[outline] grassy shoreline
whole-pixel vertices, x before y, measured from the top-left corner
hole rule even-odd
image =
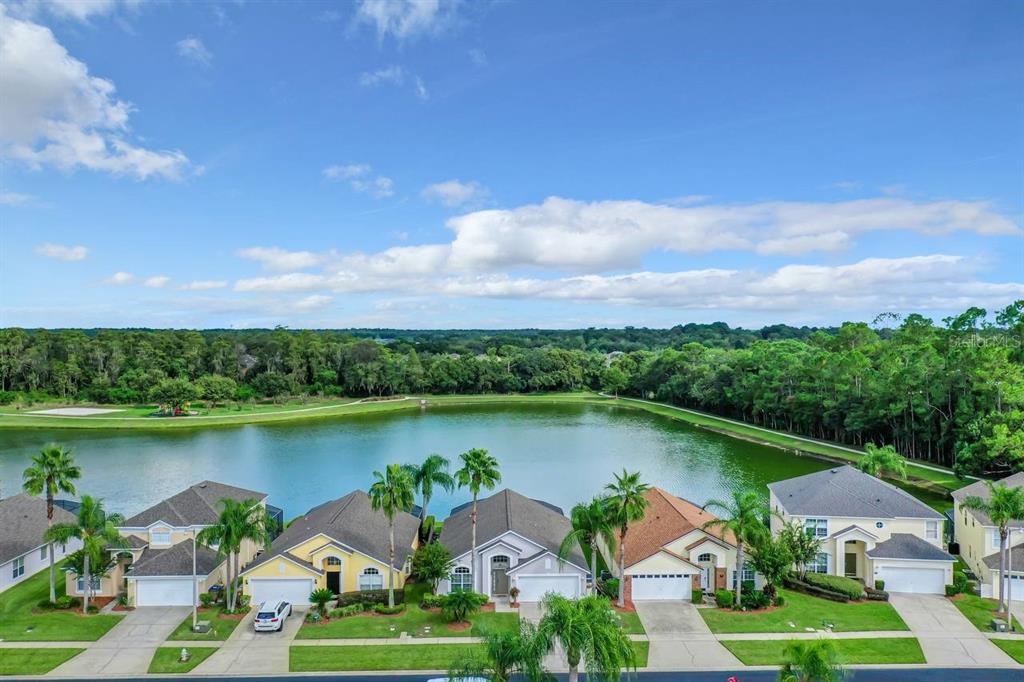
[[[587,392],[569,393],[444,395],[429,395],[364,402],[356,399],[337,399],[247,407],[241,411],[225,408],[203,411],[197,416],[173,418],[156,418],[145,416],[152,408],[144,407],[104,406],[124,410],[124,413],[93,416],[55,416],[35,415],[9,408],[0,409],[0,428],[39,429],[141,429],[150,430],[183,428],[190,429],[242,425],[256,423],[281,423],[421,409],[420,400],[426,400],[429,406],[444,406],[527,403],[561,403],[598,404],[642,411],[680,421],[728,436],[782,449],[800,456],[812,456],[832,461],[854,463],[860,459],[859,449],[768,429],[693,410],[631,398],[618,398]],[[910,471],[909,484],[941,493],[961,487],[966,484],[947,469],[908,461]],[[36,406],[33,411],[47,406]]]

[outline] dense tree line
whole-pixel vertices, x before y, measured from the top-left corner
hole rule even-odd
[[[482,331],[313,330],[0,330],[0,401],[82,400],[103,403],[248,401],[289,395],[368,396],[419,393],[531,392],[597,389],[700,409],[777,429],[855,445],[892,443],[905,456],[950,465],[964,472],[1002,473],[1024,468],[1024,300],[991,315],[976,307],[937,324],[921,315],[883,317],[874,324],[848,323],[833,329],[796,328],[780,325],[756,331],[731,328],[723,323],[678,326],[668,330],[622,329]]]

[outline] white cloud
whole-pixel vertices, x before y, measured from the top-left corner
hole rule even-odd
[[[0,191],[0,205],[15,206],[21,206],[29,203],[35,198],[31,195],[6,191]]]
[[[426,199],[439,202],[449,207],[457,207],[482,198],[488,194],[488,190],[476,181],[462,182],[458,178],[426,186],[421,193]]]
[[[324,168],[322,172],[324,178],[333,181],[348,180],[350,186],[354,191],[370,194],[376,198],[384,198],[394,195],[394,184],[391,178],[384,176],[372,177],[372,167],[367,164],[349,164],[347,165],[334,165]]]
[[[361,73],[359,77],[359,84],[365,87],[371,87],[385,84],[400,85],[404,83],[406,75],[404,68],[398,65],[394,65],[373,71]]]
[[[131,105],[115,96],[115,87],[112,82],[89,74],[87,66],[70,55],[47,27],[12,17],[0,4],[0,115],[0,155],[22,161],[34,167],[49,165],[69,171],[80,167],[143,179],[154,176],[178,180],[190,165],[186,156],[179,150],[157,151],[136,146],[127,139]]]
[[[176,43],[177,52],[181,57],[205,66],[210,64],[213,55],[199,38],[193,36],[189,36]]]
[[[266,270],[286,272],[305,269],[322,264],[329,258],[329,254],[319,254],[308,251],[289,251],[276,247],[250,247],[237,251],[240,257],[260,262]]]
[[[180,290],[191,291],[201,291],[225,288],[228,283],[223,280],[196,280],[184,284],[179,287]]]
[[[143,282],[143,286],[150,288],[163,288],[169,283],[171,278],[167,276],[160,275],[158,276],[153,276],[146,278]]]
[[[89,250],[86,246],[71,246],[49,243],[45,243],[35,247],[35,252],[40,255],[47,257],[65,261],[82,261],[88,256]]]
[[[120,6],[135,8],[140,4],[140,0],[15,0],[7,4],[14,14],[29,17],[37,15],[45,11],[59,18],[76,20],[82,22],[88,22],[91,18],[114,13]]]
[[[120,271],[113,274],[111,277],[107,278],[106,283],[120,286],[123,285],[129,284],[135,281],[135,276],[131,273]]]
[[[356,21],[373,25],[376,29],[379,39],[389,35],[399,40],[421,35],[436,33],[448,26],[454,18],[459,0],[360,0],[356,14]]]
[[[329,304],[333,300],[332,297],[324,295],[311,295],[298,300],[293,304],[295,309],[302,311],[309,311],[321,309]]]
[[[322,173],[325,178],[329,180],[334,180],[349,179],[367,175],[372,169],[368,164],[349,164],[347,165],[335,165],[329,166],[323,169]]]

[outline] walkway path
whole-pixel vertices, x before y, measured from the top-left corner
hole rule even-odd
[[[694,605],[675,601],[642,601],[636,603],[637,612],[646,631],[650,644],[648,663],[648,670],[671,670],[733,668],[743,665],[718,640],[708,627]]]
[[[96,642],[89,643],[85,651],[51,671],[49,675],[53,677],[71,677],[109,675],[143,674],[147,672],[155,651],[178,626],[190,612],[190,607],[141,607],[132,611]]]
[[[252,625],[257,611],[252,610],[212,655],[193,669],[192,673],[198,675],[209,675],[280,674],[289,672],[289,648],[305,618],[305,610],[295,606],[294,612],[285,622],[284,629],[280,632],[255,632]]]
[[[913,635],[917,637],[928,664],[947,666],[993,666],[1014,665],[1015,663],[1007,654],[997,647],[962,614],[946,597],[935,595],[891,593],[890,603],[908,625]]]

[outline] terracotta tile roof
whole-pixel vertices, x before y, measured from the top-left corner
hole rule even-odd
[[[704,524],[718,517],[689,501],[675,496],[657,487],[652,487],[644,495],[649,504],[644,520],[631,524],[626,535],[626,550],[625,563],[628,567],[657,553],[665,545],[696,529],[700,529],[712,536],[733,545],[734,541],[731,533],[724,533],[718,528],[703,529]]]

